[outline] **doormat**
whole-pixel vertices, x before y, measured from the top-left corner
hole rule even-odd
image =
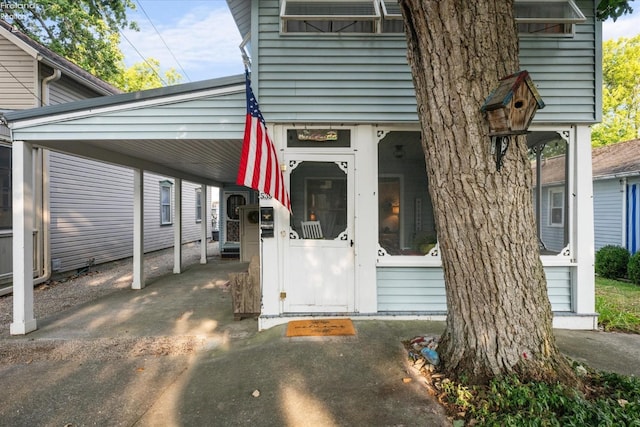
[[[355,327],[350,319],[313,319],[309,320],[289,321],[286,332],[286,337],[319,336],[340,336],[355,335]]]

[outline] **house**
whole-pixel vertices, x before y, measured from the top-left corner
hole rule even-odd
[[[39,147],[34,150],[35,195],[36,201],[33,236],[34,254],[34,274],[36,283],[47,280],[53,272],[66,272],[130,256],[133,252],[132,221],[133,201],[132,170],[111,163],[97,162],[89,159]],[[0,113],[5,114],[48,105],[57,105],[122,93],[117,89],[56,54],[0,20]],[[174,181],[162,175],[149,175],[145,176],[145,191],[148,195],[147,216],[145,220],[145,252],[173,246],[173,203]],[[12,147],[9,129],[0,123],[0,284],[0,294],[11,292],[12,270],[12,232],[11,157]],[[202,202],[200,185],[185,182],[183,190],[185,200],[183,242],[200,240],[200,212],[196,206]]]
[[[447,310],[442,267],[421,146],[415,97],[400,14],[396,2],[380,0],[343,1],[335,10],[336,2],[287,0],[227,0],[251,59],[253,89],[260,102],[290,190],[293,215],[271,198],[234,186],[242,143],[246,105],[243,75],[6,114],[17,150],[13,169],[25,190],[13,195],[20,214],[15,249],[28,253],[30,211],[24,206],[31,177],[19,172],[33,147],[44,147],[133,167],[135,183],[144,170],[220,187],[221,234],[235,235],[235,223],[222,230],[241,204],[259,202],[262,303],[259,328],[267,328],[299,317],[326,316],[443,319]],[[540,164],[544,149],[557,146],[566,153],[563,191],[552,196],[563,209],[552,213],[563,240],[541,252],[556,327],[590,329],[597,327],[594,291],[592,193],[590,126],[600,120],[600,83],[601,25],[595,18],[595,0],[562,0],[550,17],[533,19],[533,12],[548,5],[541,1],[517,2],[521,65],[529,71],[546,106],[537,113],[527,136],[532,157]],[[37,327],[29,299],[33,288],[28,274],[20,276],[21,301],[15,305],[12,333],[25,333]],[[134,282],[143,287],[142,257],[134,250]],[[144,196],[136,191],[135,206],[141,206]],[[140,208],[134,209],[134,222],[141,222]],[[540,188],[532,195],[539,200],[543,192]],[[30,265],[18,265],[20,271],[29,271]],[[143,236],[134,234],[136,248]],[[234,197],[244,190],[246,198]]]
[[[597,148],[593,150],[594,231],[596,251],[606,245],[624,246],[633,254],[640,250],[640,139],[627,141]]]

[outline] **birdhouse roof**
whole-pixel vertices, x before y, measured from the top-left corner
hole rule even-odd
[[[487,98],[481,109],[484,112],[506,107],[510,103],[517,88],[524,84],[526,84],[530,92],[537,102],[539,109],[544,107],[545,105],[527,71],[523,70],[501,79],[498,86]]]

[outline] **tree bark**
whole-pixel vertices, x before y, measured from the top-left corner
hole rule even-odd
[[[512,137],[501,170],[496,167],[488,125],[480,109],[484,101],[502,78],[519,70],[517,31],[513,15],[513,0],[400,0],[408,40],[408,60],[412,71],[422,132],[422,140],[445,278],[448,311],[446,328],[439,349],[444,371],[452,377],[465,378],[474,383],[483,383],[494,377],[512,373],[527,379],[543,379],[575,384],[576,380],[568,363],[557,348],[552,331],[552,314],[543,268],[540,260],[532,201],[532,178],[525,137]]]

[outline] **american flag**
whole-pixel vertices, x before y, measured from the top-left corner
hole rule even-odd
[[[280,168],[275,148],[268,134],[265,121],[260,111],[258,103],[253,93],[248,71],[246,71],[246,86],[247,110],[243,145],[236,184],[252,188],[269,195],[277,200],[291,212],[291,206],[289,195],[284,183],[284,178]]]

